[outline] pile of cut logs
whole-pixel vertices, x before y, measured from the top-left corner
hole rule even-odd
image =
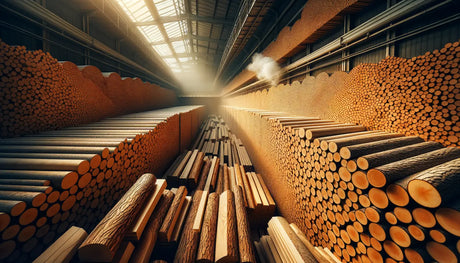
[[[164,177],[168,179],[168,184],[173,186],[182,185],[187,186],[189,190],[195,190],[214,191],[221,193],[226,190],[231,189],[233,184],[239,185],[243,191],[243,199],[245,207],[249,209],[249,214],[252,222],[256,222],[265,223],[272,216],[275,211],[275,203],[264,182],[261,175],[254,172],[254,168],[247,152],[241,141],[231,132],[222,119],[213,116],[203,123],[201,130],[191,149],[180,155],[166,173]]]
[[[119,116],[91,124],[38,134],[32,136],[0,140],[0,252],[0,261],[11,262],[27,262],[36,257],[60,235],[73,225],[81,227],[87,231],[91,230],[107,213],[132,184],[145,172],[162,173],[180,150],[180,120],[189,118],[199,122],[203,114],[203,106],[185,106]],[[197,132],[190,130],[188,137]]]
[[[281,111],[304,116],[316,116],[337,121],[358,123],[372,130],[383,130],[411,136],[416,135],[425,140],[440,142],[445,146],[460,147],[460,41],[448,43],[443,47],[413,58],[406,58],[389,56],[377,63],[365,63],[357,65],[348,73],[337,71],[332,74],[323,72],[315,76],[307,76],[302,80],[240,95],[225,97],[224,104],[233,106]]]
[[[164,260],[178,262],[256,262],[256,259],[247,211],[247,198],[241,178],[223,171],[223,167],[228,168],[226,163],[220,166],[220,172],[212,172],[211,166],[219,166],[219,158],[201,154],[204,159],[197,169],[199,174],[196,184],[196,190],[192,190],[190,196],[185,184],[176,188],[166,189],[166,179],[157,179],[151,174],[143,174],[117,203],[100,221],[87,237],[84,230],[73,227],[66,232],[41,255],[35,261],[45,263],[48,258],[65,259],[79,258],[82,262],[151,262],[151,260]],[[267,205],[266,209],[274,209],[274,202],[263,182],[255,173],[249,173],[252,179],[252,186],[258,198],[270,199],[271,203],[260,201],[260,205]],[[214,117],[205,122],[197,141],[201,140],[209,127],[223,127],[223,121]],[[183,161],[186,154],[182,154],[169,171],[176,170],[179,162],[193,170],[194,162]],[[237,166],[237,154],[232,155]],[[189,155],[198,155],[198,149]],[[240,166],[240,170],[244,172],[244,167]]]
[[[337,120],[354,121],[372,129],[383,129],[408,135],[418,135],[424,139],[439,142],[446,146],[459,146],[460,132],[459,112],[460,108],[460,74],[459,70],[460,56],[460,41],[448,43],[442,48],[413,58],[388,57],[376,64],[363,64],[356,67],[351,71],[343,87],[334,97],[331,101],[330,114],[326,115]]]
[[[458,262],[460,250],[460,206],[458,188],[460,181],[460,149],[453,147],[446,148],[435,142],[427,142],[416,136],[408,136],[380,131],[367,131],[362,126],[302,116],[288,116],[282,113],[230,107],[223,107],[224,117],[235,132],[247,134],[248,145],[258,145],[255,149],[247,148],[268,181],[276,181],[280,176],[282,183],[268,185],[275,195],[281,213],[291,221],[295,222],[313,245],[330,249],[336,257],[345,262],[382,262],[387,261],[432,262]],[[277,192],[283,193],[290,192],[295,200],[282,201]]]
[[[59,62],[48,53],[39,50],[29,51],[23,46],[10,46],[0,40],[0,124],[0,137],[4,138],[78,125],[99,120],[105,117],[139,111],[172,106],[176,103],[176,96],[174,92],[143,81],[137,78],[127,78],[123,79],[116,73],[103,73],[97,68],[93,66],[77,66],[70,62]]]

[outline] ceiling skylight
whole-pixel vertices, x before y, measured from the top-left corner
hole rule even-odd
[[[173,72],[180,72],[190,67],[183,64],[196,59],[189,51],[190,43],[188,38],[189,30],[185,22],[184,5],[184,0],[116,0],[121,8],[135,24],[139,30],[166,64],[170,66]]]

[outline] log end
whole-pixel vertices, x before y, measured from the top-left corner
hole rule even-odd
[[[89,171],[90,167],[90,162],[86,160],[83,161],[79,164],[77,168],[78,174],[82,175]]]
[[[11,216],[18,216],[24,212],[26,208],[26,203],[22,201],[14,201],[17,202],[11,209],[10,212]],[[0,231],[2,230],[0,227]]]
[[[329,142],[328,144],[328,148],[331,153],[336,153],[338,149],[337,144],[334,142]]]
[[[455,210],[450,208],[441,208],[436,211],[435,216],[437,221],[441,226],[443,228],[450,233],[458,237],[460,236],[460,211]]]
[[[458,260],[455,254],[446,246],[442,244],[440,244],[436,242],[431,241],[426,244],[426,248],[429,255],[436,261],[441,263],[446,262],[458,262]]]
[[[408,205],[409,201],[410,201],[409,196],[406,190],[402,187],[396,184],[391,184],[387,187],[386,191],[389,201],[397,206],[403,207],[407,205]]]
[[[344,159],[348,160],[351,156],[351,151],[346,147],[342,147],[339,152],[340,156]]]
[[[429,183],[423,180],[419,180],[415,179],[408,183],[408,191],[411,197],[418,203],[423,206],[430,208],[436,208],[441,204],[442,198],[440,194],[435,187],[434,187]]]
[[[365,170],[367,170],[369,168],[369,164],[367,160],[365,158],[361,157],[360,156],[357,160],[357,165],[360,169]]]
[[[385,175],[380,171],[376,169],[370,169],[367,173],[367,178],[370,184],[375,187],[381,187],[385,186],[387,180],[386,179]]]
[[[424,262],[424,260],[422,256],[415,250],[410,248],[406,248],[404,252],[406,259],[410,262]]]
[[[383,242],[383,247],[385,251],[389,256],[398,261],[401,261],[405,258],[401,249],[397,244],[392,241],[388,240],[385,240],[384,244]]]
[[[70,172],[62,179],[61,184],[61,188],[65,190],[70,188],[77,183],[79,177],[77,173],[75,172]],[[88,163],[88,168],[89,166],[89,161]],[[84,172],[82,175],[85,174]]]
[[[0,212],[0,231],[2,231],[9,226],[9,225],[11,221],[11,216],[6,213]]]
[[[47,199],[47,198],[46,194],[42,193],[37,194],[33,199],[32,202],[32,206],[35,207],[40,207]]]
[[[409,225],[407,229],[408,229],[409,234],[417,241],[422,241],[426,239],[425,234],[419,226],[415,225]]]
[[[376,206],[378,208],[383,209],[389,206],[388,198],[385,193],[385,192],[380,189],[376,188],[372,188],[369,192],[369,198],[372,204]]]
[[[398,226],[391,226],[389,230],[389,234],[392,239],[395,243],[401,247],[409,247],[411,243],[411,239],[408,233]]]
[[[369,187],[369,183],[368,181],[365,173],[361,171],[357,171],[352,174],[352,180],[351,178],[353,185],[360,189],[366,189]]]

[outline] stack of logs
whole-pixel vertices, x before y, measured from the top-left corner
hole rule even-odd
[[[160,174],[164,171],[171,160],[180,152],[180,119],[193,119],[198,122],[204,112],[202,106],[188,106],[124,115],[83,126],[37,134],[33,136],[0,140],[0,252],[0,260],[7,262],[27,262],[39,255],[41,251],[72,225],[80,226],[89,232],[105,215],[113,205],[137,179],[142,173],[149,172]]]
[[[242,188],[244,205],[249,211],[251,222],[265,223],[272,216],[275,211],[275,203],[264,182],[261,175],[254,172],[254,168],[247,152],[241,141],[231,132],[222,119],[213,116],[203,123],[201,131],[191,149],[180,155],[168,170],[165,175],[169,185],[175,186],[182,185],[187,186],[189,190],[201,190],[222,192],[222,189],[232,189],[228,185],[237,184]],[[205,185],[200,185],[200,181],[205,183]],[[203,182],[202,178],[207,178]]]
[[[373,130],[384,130],[403,134],[407,136],[417,135],[426,140],[439,142],[446,146],[460,146],[460,42],[446,43],[442,48],[411,58],[393,57],[389,56],[377,63],[366,63],[355,66],[349,73],[338,71],[331,74],[323,72],[316,76],[306,76],[302,82],[297,81],[242,95],[226,98],[225,103],[228,105],[251,108],[267,109],[305,116],[317,116],[338,121],[357,123]]]
[[[270,188],[275,194],[281,213],[299,226],[313,245],[330,249],[343,262],[392,262],[405,260],[411,262],[458,262],[460,250],[460,204],[457,190],[460,179],[460,149],[452,147],[446,148],[435,142],[426,142],[419,137],[378,131],[368,131],[362,126],[299,116],[288,116],[282,113],[229,107],[224,107],[225,117],[235,131],[253,136],[248,138],[248,144],[260,146],[250,151],[269,182]],[[284,200],[278,193],[288,193],[296,200]],[[264,172],[274,168],[274,173]]]
[[[97,68],[93,66],[77,66],[70,62],[59,62],[48,53],[38,50],[29,52],[24,46],[10,46],[0,40],[0,124],[0,138],[10,137],[82,124],[99,120],[105,117],[158,108],[172,106],[176,103],[176,96],[172,90],[167,90],[136,78],[122,78],[116,73],[103,73]]]
[[[166,260],[170,262],[256,262],[253,243],[250,232],[250,226],[246,206],[246,193],[240,179],[223,172],[226,163],[220,168],[221,173],[213,172],[212,165],[219,167],[219,158],[210,156],[212,160],[207,158],[200,163],[207,163],[197,168],[200,175],[195,189],[187,196],[188,191],[185,185],[167,190],[165,179],[157,179],[151,174],[144,174],[137,181],[111,210],[104,217],[83,242],[85,233],[81,232],[76,238],[74,234],[66,233],[38,258],[36,262],[44,262],[51,256],[73,258],[77,247],[79,260],[85,262],[151,262],[151,260]],[[263,181],[257,181],[256,193],[263,192],[263,197],[270,199],[273,204],[269,208],[274,210],[274,202]],[[200,141],[208,126],[216,128],[224,124],[222,120],[212,118],[203,124],[204,132],[196,139]],[[191,167],[194,162],[182,161]],[[176,162],[184,160],[184,154]],[[77,230],[72,228],[69,232],[73,233]],[[194,155],[198,155],[198,150],[194,150]],[[251,178],[260,178],[253,174]],[[234,154],[236,160],[238,155]]]
[[[388,57],[376,64],[367,64],[359,65],[350,72],[349,77],[344,84],[344,88],[340,90],[331,101],[329,117],[338,120],[351,121],[356,122],[372,129],[382,129],[405,134],[406,136],[417,135],[426,140],[441,142],[444,146],[460,146],[460,124],[459,120],[460,104],[460,74],[459,70],[460,56],[460,49],[459,42],[448,43],[441,49],[408,59],[399,57]]]

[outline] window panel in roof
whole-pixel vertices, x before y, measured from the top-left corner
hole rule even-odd
[[[175,58],[165,58],[164,61],[169,65],[173,64],[177,62]]]
[[[151,15],[148,8],[146,6],[144,2],[145,1],[131,0],[118,0],[118,2],[120,6],[123,10],[130,18],[131,20],[135,22],[146,21],[151,20]]]
[[[140,26],[138,27],[150,43],[151,42],[164,41],[164,39],[157,25],[151,25],[149,26]]]
[[[167,33],[169,38],[172,38],[181,36],[181,31],[180,26],[178,22],[171,22],[169,23],[165,23],[163,24],[165,29]]]
[[[172,16],[176,15],[175,5],[173,0],[155,0],[154,2],[160,16]]]
[[[184,42],[185,41],[174,41],[176,42],[171,42],[172,45],[176,53],[186,53],[186,48]]]
[[[183,62],[188,62],[193,60],[193,58],[191,57],[182,57],[178,59],[180,60],[178,61],[185,63]]]
[[[157,51],[160,56],[168,56],[172,55],[172,53],[168,45],[166,44],[162,44],[158,45],[153,45],[153,48]]]

